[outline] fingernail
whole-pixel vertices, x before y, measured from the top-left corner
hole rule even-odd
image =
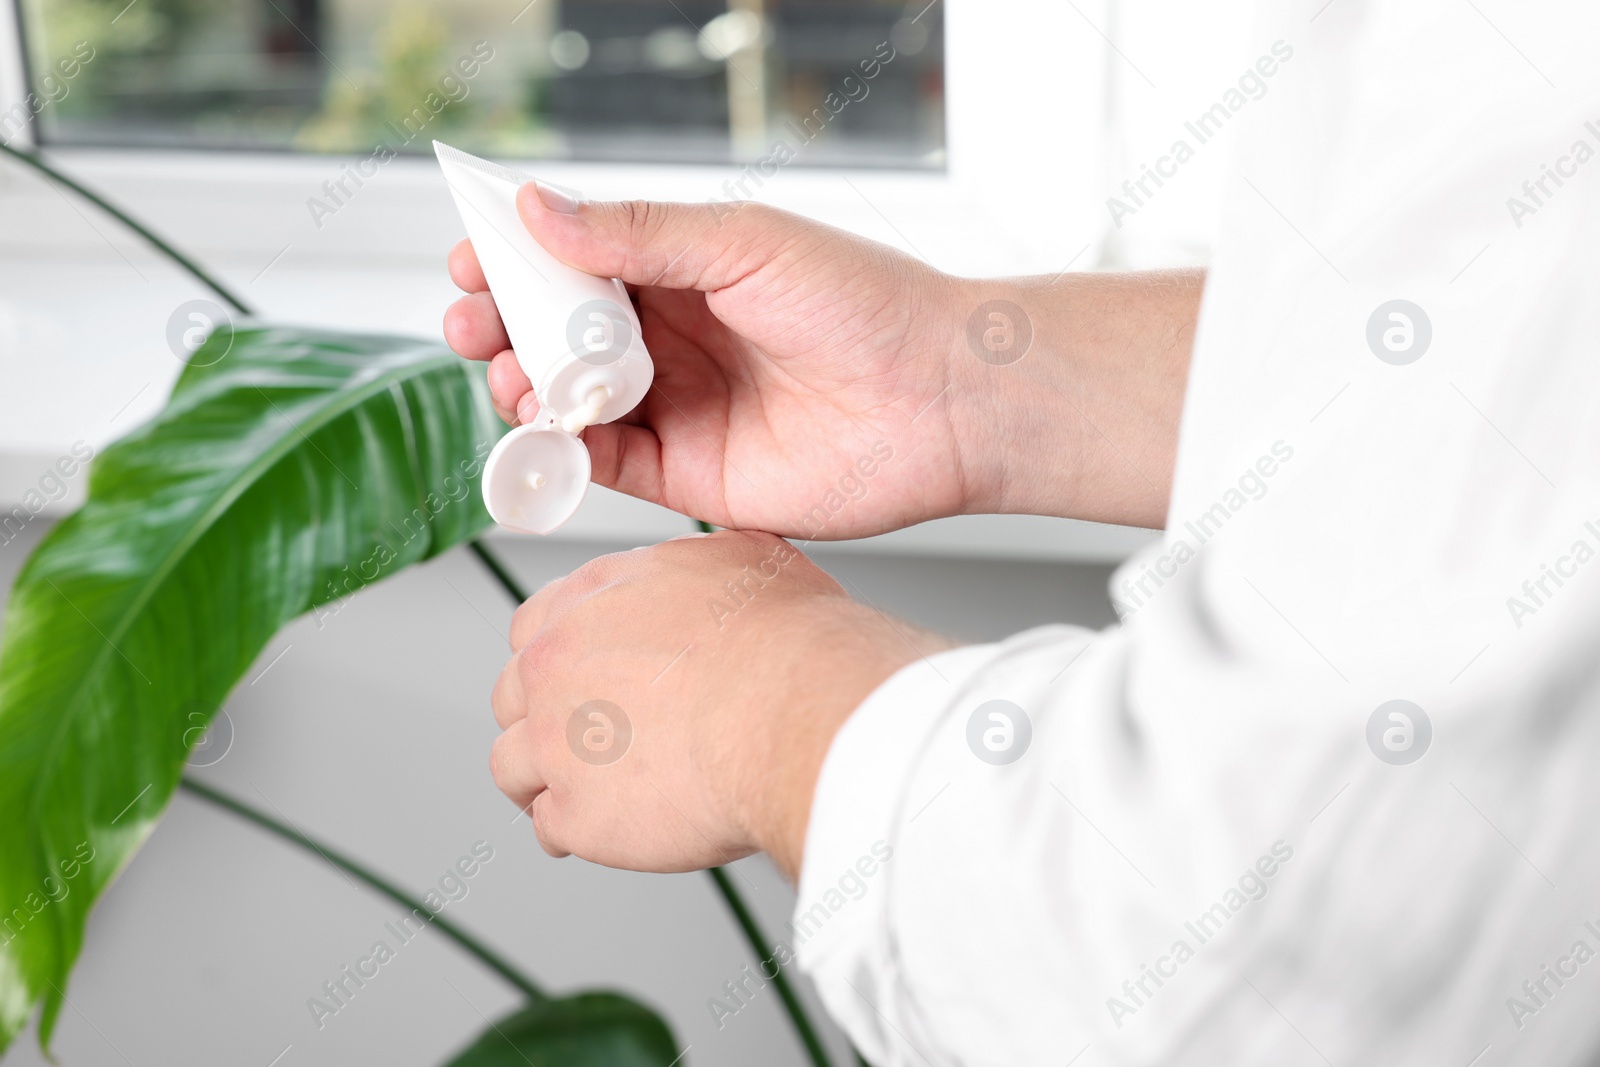
[[[710,536],[709,532],[692,532],[668,538],[666,543],[674,542],[680,540],[702,538]]]
[[[519,422],[525,424],[530,423],[538,416],[539,406],[535,395],[531,391],[522,398],[518,406],[516,413]]]
[[[546,208],[554,212],[575,216],[583,200],[583,196],[575,191],[565,190],[542,181],[535,181],[536,189],[541,201]]]

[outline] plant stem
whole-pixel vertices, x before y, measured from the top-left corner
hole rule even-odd
[[[746,940],[761,962],[773,954],[769,942],[723,867],[712,867],[707,872],[732,912]],[[833,1067],[803,1006],[793,991],[780,965],[773,981],[791,1021],[803,1044],[814,1067]],[[472,540],[467,545],[514,601],[520,605],[528,596],[500,559],[480,541]],[[698,522],[703,532],[711,532],[711,527],[703,522]]]
[[[490,552],[481,541],[476,539],[468,542],[468,547],[479,559],[518,606],[528,599],[529,594],[525,591],[500,560]]]
[[[814,1067],[831,1067],[830,1061],[797,996],[790,985],[780,963],[767,943],[764,934],[723,867],[714,867],[708,871],[749,943],[756,950],[760,971],[765,977],[765,969],[760,966],[770,958],[775,967],[772,980]]]
[[[243,301],[196,263],[148,228],[102,196],[61,172],[34,153],[20,150],[0,141],[0,150],[43,174],[46,178],[64,185],[132,230],[207,287],[242,316],[250,316],[254,313]]]
[[[498,954],[459,926],[437,914],[387,880],[329,846],[313,840],[270,816],[186,776],[179,782],[183,789],[268,831],[301,848],[316,854],[338,869],[409,909],[429,918],[430,923],[462,948],[519,990],[534,1004],[544,1004],[549,998],[535,983]]]

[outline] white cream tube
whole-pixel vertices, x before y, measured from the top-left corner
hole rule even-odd
[[[573,436],[587,426],[612,421],[636,407],[653,381],[653,364],[643,342],[638,316],[621,281],[589,275],[563,264],[534,241],[517,214],[516,194],[528,177],[434,141],[436,153],[519,362],[533,387],[542,412],[534,424],[515,429],[497,445],[487,464],[483,484],[485,503],[499,524],[527,532],[548,533],[569,519],[584,498],[590,471],[587,449]]]

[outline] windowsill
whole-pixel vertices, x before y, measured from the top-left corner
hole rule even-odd
[[[270,153],[190,152],[51,148],[48,157],[84,183],[107,193],[166,236],[204,258],[235,257],[247,280],[270,263],[397,263],[430,266],[461,234],[461,226],[438,167],[429,157],[395,158],[358,186],[347,174],[358,158]],[[977,197],[939,171],[850,170],[792,165],[765,179],[742,168],[633,164],[537,163],[518,167],[595,199],[640,198],[686,202],[727,202],[756,198],[900,248],[948,271],[976,276],[1058,272],[1094,231],[1086,222],[1063,238],[1060,220],[1019,214],[1010,203]],[[87,225],[61,226],[60,196],[32,175],[0,166],[0,197],[8,202],[8,225],[0,237],[0,253],[97,253],[104,251],[104,239]],[[1073,266],[1087,267],[1091,252]],[[328,187],[343,180],[343,192]]]

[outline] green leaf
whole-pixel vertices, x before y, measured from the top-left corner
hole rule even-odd
[[[47,1045],[93,903],[153,829],[205,724],[277,631],[295,617],[469,538],[490,524],[478,490],[483,459],[503,428],[492,409],[482,371],[437,345],[409,339],[278,328],[217,331],[191,359],[162,414],[94,459],[87,503],[44,538],[16,580],[0,637],[0,1052],[9,1045],[41,998],[40,1042]]]
[[[669,1067],[679,1061],[680,1051],[668,1026],[648,1008],[615,993],[591,992],[527,1007],[493,1022],[475,1042],[449,1061],[446,1067],[570,1067]]]

